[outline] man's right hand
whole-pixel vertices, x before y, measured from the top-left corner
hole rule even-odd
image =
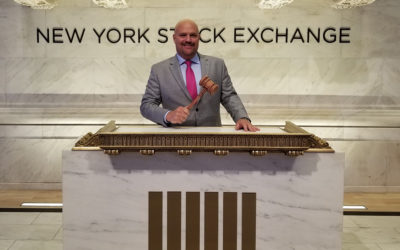
[[[168,113],[166,116],[166,120],[171,123],[174,124],[179,124],[183,123],[187,119],[190,112],[188,108],[180,106],[174,110],[169,112]]]

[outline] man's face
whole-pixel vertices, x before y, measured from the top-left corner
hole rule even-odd
[[[177,53],[183,58],[187,60],[188,60],[194,57],[197,52],[199,44],[199,34],[197,26],[194,23],[190,22],[183,22],[179,24],[178,24],[175,30],[173,37],[176,48]]]

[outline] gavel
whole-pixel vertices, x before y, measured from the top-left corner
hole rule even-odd
[[[211,96],[212,95],[218,90],[218,85],[217,85],[207,76],[205,76],[200,80],[199,85],[203,87],[201,91],[193,101],[187,106],[185,107],[190,110],[193,108],[193,107],[201,98],[206,92],[209,92]]]

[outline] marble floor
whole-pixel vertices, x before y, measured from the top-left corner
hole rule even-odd
[[[62,213],[42,212],[0,212],[0,250],[62,250]],[[344,215],[343,235],[342,239],[343,245],[342,250],[400,250],[400,216],[356,216]]]

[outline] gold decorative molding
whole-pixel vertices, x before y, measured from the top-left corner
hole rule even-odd
[[[267,154],[267,151],[263,150],[253,150],[249,153],[254,156],[263,156]]]
[[[304,152],[307,153],[334,153],[335,151],[334,149],[330,148],[309,148],[309,149]]]
[[[335,152],[326,141],[310,133],[291,122],[286,122],[286,126],[281,133],[268,133],[262,132],[250,133],[236,132],[228,130],[221,130],[226,132],[213,132],[213,130],[200,130],[200,132],[187,132],[187,130],[158,128],[138,130],[142,132],[135,132],[134,128],[132,132],[120,132],[115,124],[115,121],[111,121],[106,125],[95,133],[89,133],[82,137],[75,145],[74,149],[81,150],[87,149],[101,148],[106,154],[115,155],[125,151],[137,151],[144,155],[153,155],[158,151],[175,151],[180,155],[190,155],[194,151],[212,152],[216,155],[227,155],[231,152],[248,152],[254,156],[263,156],[270,152],[279,152],[284,153],[289,156],[297,156],[302,155],[306,152]],[[126,128],[120,130],[127,131]]]
[[[303,155],[304,153],[304,151],[296,151],[290,150],[286,152],[285,151],[285,155],[292,156],[296,156]]]
[[[81,146],[77,147],[74,147],[73,146],[72,151],[101,151],[103,150],[99,147],[90,147]]]
[[[104,127],[101,128],[94,134],[90,132],[85,135],[79,140],[75,143],[75,147],[94,147],[99,146],[100,142],[99,143],[99,138],[98,134],[100,133],[107,132],[112,132],[116,130],[117,128],[116,123],[115,125],[115,120],[111,120],[111,121],[107,123]]]
[[[310,133],[284,133],[276,134],[254,133],[248,133],[244,134],[240,133],[233,134],[221,133],[203,133],[183,134],[176,130],[171,130],[171,132],[165,133],[99,133],[99,146],[103,149],[118,149],[122,151],[139,151],[143,150],[164,151],[179,150],[208,151],[215,152],[216,155],[224,155],[231,151],[276,151],[280,152],[295,151],[305,151],[311,146]],[[255,153],[252,155],[261,155],[261,153]]]
[[[104,153],[110,155],[116,155],[120,154],[120,151],[116,149],[112,149],[114,150],[104,150]]]
[[[155,153],[155,151],[151,149],[142,149],[144,150],[139,150],[139,152],[143,155],[154,155]]]
[[[311,135],[310,138],[310,149],[307,150],[310,151],[313,149],[319,149],[319,152],[334,152],[334,150],[332,149],[327,141],[313,134],[311,134],[307,131],[293,123],[287,120],[285,125],[284,130],[289,133],[308,133]]]
[[[192,152],[192,150],[177,150],[177,153],[180,155],[190,155]]]
[[[229,150],[221,150],[218,149],[214,150],[214,155],[223,156],[225,156],[229,154]]]

